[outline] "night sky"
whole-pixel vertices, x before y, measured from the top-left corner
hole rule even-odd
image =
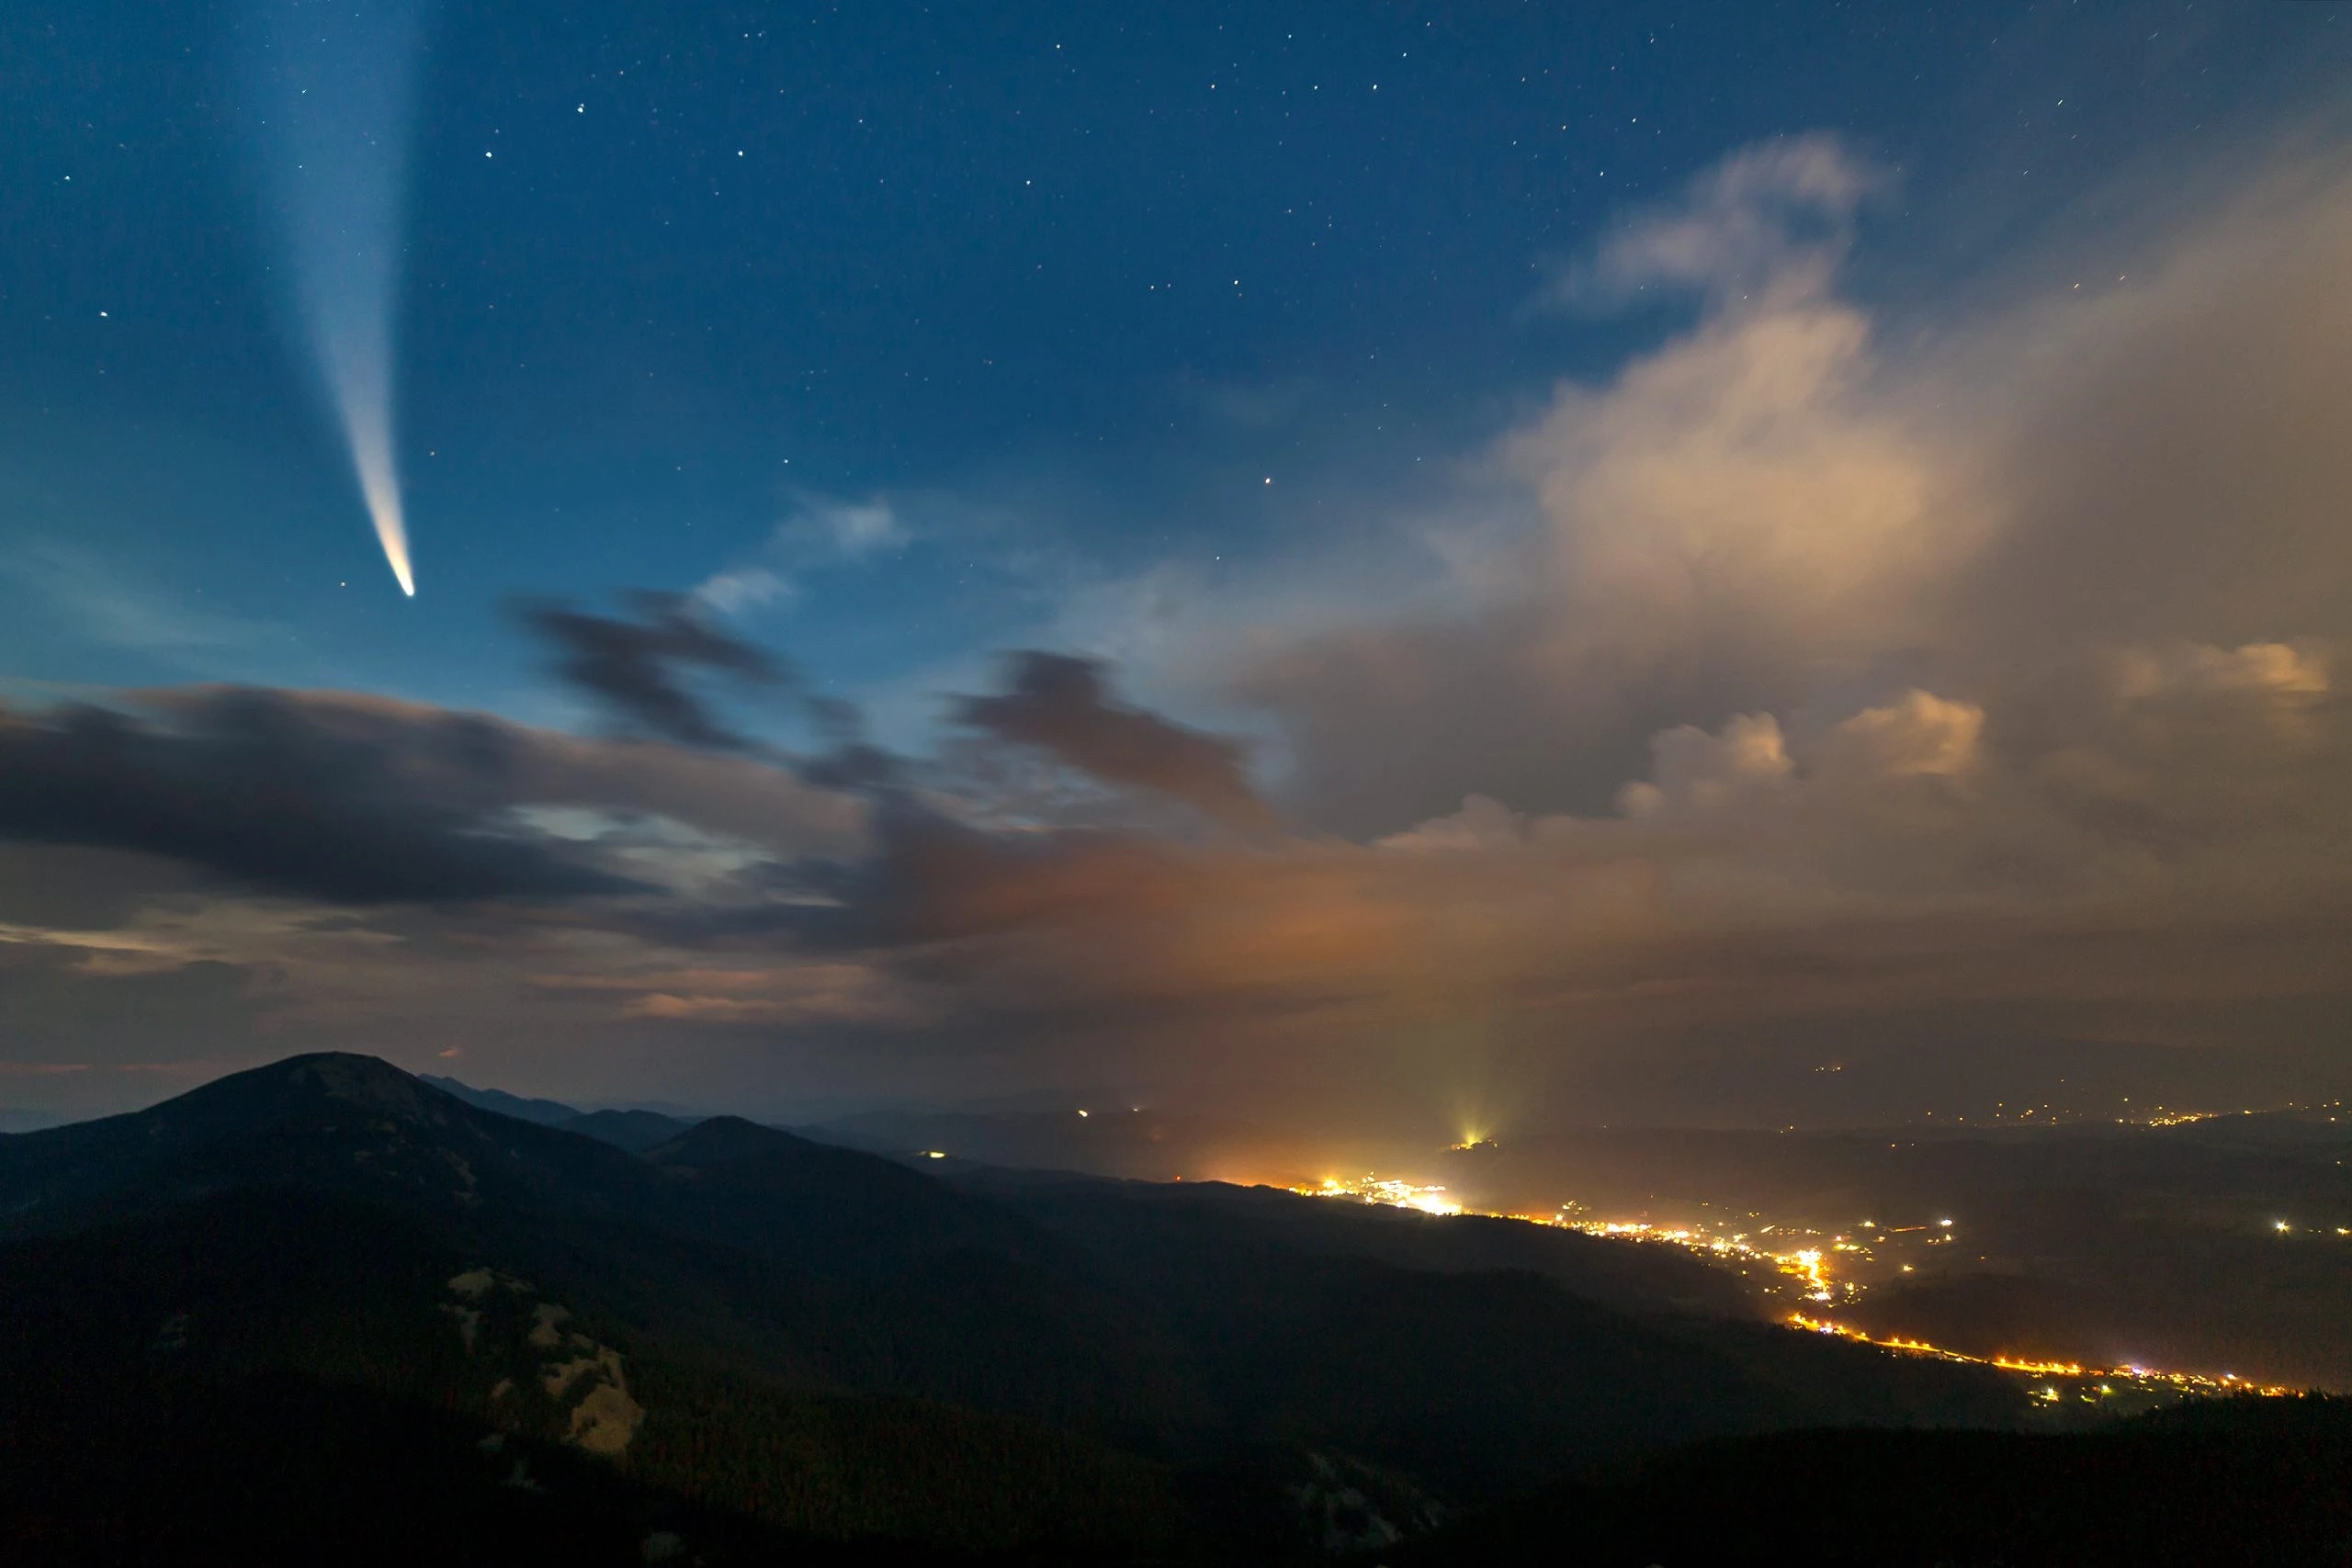
[[[2278,1094],[2342,1089],[2352,1001],[2352,728],[2342,692],[2352,595],[2352,18],[2346,5],[773,6],[33,3],[0,15],[0,1106],[85,1111],[138,1103],[266,1056],[338,1046],[532,1091],[757,1111],[1112,1094],[1292,1125],[1781,1118],[1831,1059],[1882,1062],[1880,1118],[2000,1088],[2021,1061],[2237,1052]],[[401,592],[363,495],[365,427],[379,430],[418,590]]]

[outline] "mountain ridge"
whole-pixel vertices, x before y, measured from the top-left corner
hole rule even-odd
[[[0,1139],[0,1314],[48,1324],[63,1348],[18,1339],[12,1356],[117,1368],[125,1354],[217,1377],[358,1381],[382,1396],[458,1411],[520,1441],[611,1445],[635,1472],[783,1529],[848,1529],[821,1490],[775,1491],[775,1466],[831,1465],[876,1441],[958,1502],[944,1512],[904,1492],[856,1528],[971,1547],[1052,1537],[1052,1508],[1079,1507],[1069,1528],[1115,1534],[1180,1506],[1171,1478],[1261,1452],[1292,1486],[1313,1453],[1417,1477],[1431,1496],[1471,1502],[1591,1462],[1695,1438],[1830,1422],[2006,1425],[2020,1418],[2018,1391],[1980,1370],[1912,1361],[1727,1315],[1725,1299],[1679,1301],[1704,1264],[1513,1222],[1455,1223],[1257,1190],[928,1169],[727,1116],[683,1128],[641,1152],[479,1107],[372,1058],[322,1052],[249,1070],[130,1116]],[[84,1326],[36,1308],[36,1278],[117,1303]],[[1041,1499],[1016,1528],[987,1496],[1026,1486]]]

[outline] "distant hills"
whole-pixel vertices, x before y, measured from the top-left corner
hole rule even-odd
[[[605,1109],[587,1112],[551,1100],[519,1097],[499,1089],[473,1088],[453,1077],[425,1074],[418,1079],[474,1107],[538,1124],[577,1133],[639,1154],[680,1134],[703,1118],[695,1116],[675,1116],[648,1109]]]
[[[522,1097],[497,1089],[476,1089],[450,1077],[425,1074],[418,1075],[419,1081],[439,1089],[479,1108],[542,1125],[560,1126],[577,1120],[582,1113],[572,1107],[551,1100]]]
[[[1690,1257],[1503,1221],[1446,1220],[1244,1189],[972,1169],[950,1178],[727,1116],[689,1123],[644,1111],[599,1112],[448,1089],[364,1056],[322,1054],[236,1075],[135,1114],[0,1138],[0,1540],[70,1557],[164,1561],[206,1519],[238,1534],[250,1560],[324,1552],[410,1562],[459,1541],[558,1540],[579,1561],[644,1561],[673,1547],[718,1562],[775,1553],[1021,1552],[1057,1561],[1298,1560],[1401,1540],[1532,1487],[1698,1441],[1825,1427],[2014,1427],[2025,1418],[2018,1385],[1980,1369],[1899,1358],[1759,1322],[1738,1283]]]

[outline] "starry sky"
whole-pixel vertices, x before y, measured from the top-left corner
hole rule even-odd
[[[0,16],[0,987],[13,998],[0,1105],[106,1110],[266,1057],[334,1043],[538,1091],[762,1110],[1094,1092],[1310,1120],[1789,1115],[1828,1055],[1887,1062],[1870,1116],[1900,1119],[2038,1060],[2242,1058],[2282,1096],[2345,1075],[2352,758],[2337,650],[2352,626],[2352,18],[2344,4],[777,6],[32,0]],[[352,402],[375,400],[418,590],[393,581],[355,467]]]

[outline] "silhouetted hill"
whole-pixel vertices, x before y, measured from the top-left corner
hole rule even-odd
[[[637,1154],[676,1136],[702,1118],[673,1115],[647,1109],[611,1109],[583,1112],[569,1105],[547,1099],[528,1099],[493,1089],[476,1089],[452,1077],[421,1074],[421,1080],[481,1109],[583,1134]]]
[[[1131,1258],[1141,1267],[1201,1246],[1271,1253],[1358,1258],[1443,1274],[1512,1269],[1541,1275],[1576,1295],[1641,1314],[1682,1314],[1733,1318],[1757,1317],[1760,1305],[1736,1275],[1679,1249],[1626,1246],[1564,1229],[1479,1216],[1436,1216],[1404,1208],[1329,1201],[1265,1187],[1245,1188],[1216,1182],[1156,1183],[1105,1180],[1066,1173],[981,1170],[957,1174],[955,1179],[1108,1257]]]
[[[650,1111],[639,1110],[609,1110],[576,1114],[553,1124],[568,1130],[634,1153],[642,1153],[680,1134],[695,1122]]]
[[[497,1216],[548,1203],[583,1209],[639,1207],[650,1185],[639,1161],[588,1139],[478,1109],[373,1057],[321,1053],[222,1078],[146,1111],[0,1140],[0,1235],[73,1226],[113,1214],[136,1214],[230,1187],[284,1186],[334,1191],[453,1216],[477,1213]]]
[[[1038,1259],[1059,1254],[1036,1228],[1002,1208],[885,1159],[811,1141],[734,1117],[716,1117],[699,1123],[645,1152],[643,1160],[664,1178],[664,1221],[683,1233],[704,1235],[814,1269],[842,1270],[963,1251]]]
[[[2154,1414],[2101,1434],[2054,1436],[1984,1432],[1800,1432],[1702,1445],[1518,1499],[1425,1540],[1385,1549],[1380,1557],[1396,1568],[1517,1568],[1568,1562],[1597,1568],[1783,1561],[1856,1568],[2159,1566],[2317,1567],[2352,1560],[2352,1407],[2342,1401],[2247,1399]]]
[[[377,1205],[287,1190],[212,1193],[172,1213],[9,1248],[0,1293],[0,1560],[74,1562],[570,1561],[638,1562],[648,1540],[674,1534],[703,1562],[831,1561],[825,1540],[915,1537],[978,1546],[1141,1535],[1167,1527],[1159,1483],[1137,1463],[1035,1427],[933,1405],[787,1391],[672,1356],[646,1336],[623,1336],[580,1294],[481,1268],[435,1225]],[[880,1551],[890,1562],[914,1554],[902,1540]]]
[[[679,1129],[639,1156],[594,1137],[490,1111],[367,1057],[323,1054],[239,1074],[138,1114],[0,1140],[0,1386],[47,1387],[50,1415],[17,1418],[28,1452],[47,1420],[100,1434],[149,1406],[193,1413],[212,1392],[286,1389],[290,1421],[388,1403],[513,1439],[617,1458],[647,1495],[757,1529],[986,1548],[1214,1552],[1261,1507],[1288,1518],[1322,1472],[1389,1476],[1417,1517],[1591,1464],[1699,1438],[1824,1423],[2005,1424],[2019,1415],[2017,1387],[1980,1370],[1908,1359],[1737,1318],[1743,1300],[1690,1259],[1503,1222],[1439,1221],[1254,1190],[931,1172],[724,1116]]]
[[[418,1076],[421,1081],[481,1109],[545,1125],[562,1126],[582,1115],[574,1107],[549,1100],[522,1097],[497,1089],[478,1089],[448,1077],[427,1074]]]

